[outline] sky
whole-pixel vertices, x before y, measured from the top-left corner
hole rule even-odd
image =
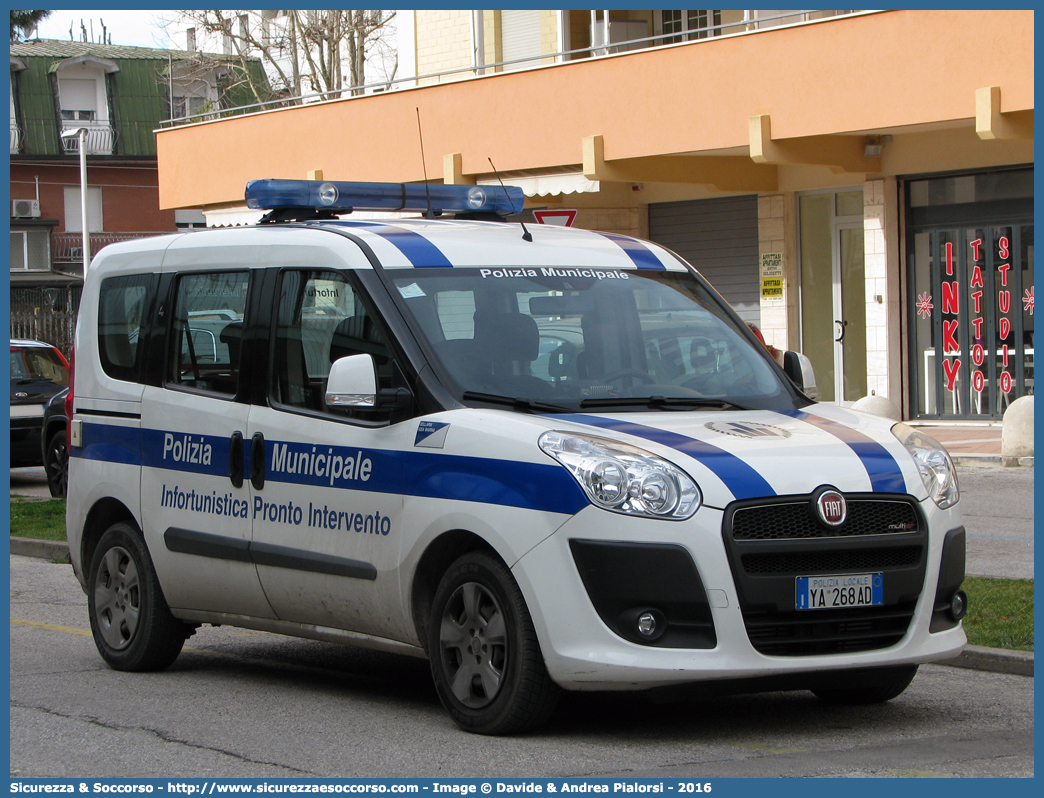
[[[87,29],[88,37],[95,41],[100,41],[102,21],[110,35],[112,44],[117,45],[163,48],[184,47],[184,42],[177,43],[170,40],[161,26],[165,15],[169,19],[177,12],[152,10],[124,10],[56,10],[39,25],[38,32],[40,38],[55,39],[66,41],[70,39],[69,29],[73,28],[73,40],[81,41],[81,22]]]

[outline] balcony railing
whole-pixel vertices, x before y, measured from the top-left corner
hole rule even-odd
[[[86,128],[87,132],[85,138],[85,153],[89,155],[105,155],[112,154],[117,132],[112,126],[105,124],[65,121],[62,126],[64,131]],[[63,138],[65,154],[79,154],[80,137]]]
[[[54,263],[82,263],[82,234],[78,232],[52,233],[52,258]],[[89,234],[89,241],[92,259],[104,247],[110,244],[120,242],[155,236],[165,234],[149,232],[129,233],[94,232]]]
[[[47,156],[77,156],[79,152],[79,138],[60,139],[58,133],[83,127],[88,129],[86,153],[89,157],[114,155],[156,157],[155,131],[159,120],[123,120],[118,124],[70,120],[59,120],[53,115],[27,115],[11,120],[12,132],[16,125],[20,131],[17,155],[30,157]]]
[[[619,53],[654,49],[683,42],[697,42],[725,36],[763,33],[780,27],[813,24],[827,18],[879,12],[862,10],[789,10],[770,16],[753,16],[752,12],[744,12],[744,19],[736,22],[712,24],[702,28],[670,32],[644,38],[610,42],[607,48],[603,42],[592,41],[588,47],[553,53],[543,53],[530,57],[400,78],[327,92],[286,98],[160,121],[160,128],[167,128],[258,112],[335,100],[358,95],[381,93],[412,85],[429,85],[448,80],[461,80],[493,73],[537,67],[547,64],[602,57]]]

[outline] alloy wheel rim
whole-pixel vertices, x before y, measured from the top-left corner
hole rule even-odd
[[[112,547],[107,551],[99,564],[95,582],[95,616],[102,638],[113,650],[121,650],[130,645],[140,621],[141,607],[141,588],[138,570],[129,552],[121,547]]]
[[[456,588],[446,605],[440,627],[440,656],[450,689],[455,698],[469,708],[480,709],[488,705],[495,699],[501,688],[508,657],[507,627],[503,612],[495,596],[480,583],[468,582]]]

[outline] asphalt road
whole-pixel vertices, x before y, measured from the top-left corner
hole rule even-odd
[[[16,777],[158,777],[162,778],[329,777],[696,777],[1029,777],[1033,775],[1033,678],[931,665],[923,667],[909,690],[889,704],[871,707],[833,707],[804,692],[692,700],[657,706],[633,695],[567,694],[549,725],[533,736],[487,739],[459,732],[439,705],[424,661],[238,629],[202,628],[170,670],[155,674],[127,674],[108,670],[96,652],[88,630],[85,598],[68,566],[11,556],[11,776]]]

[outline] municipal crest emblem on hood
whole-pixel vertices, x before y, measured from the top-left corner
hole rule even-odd
[[[774,426],[757,422],[731,422],[710,422],[705,424],[706,428],[720,434],[743,438],[791,438],[791,433],[784,429]]]

